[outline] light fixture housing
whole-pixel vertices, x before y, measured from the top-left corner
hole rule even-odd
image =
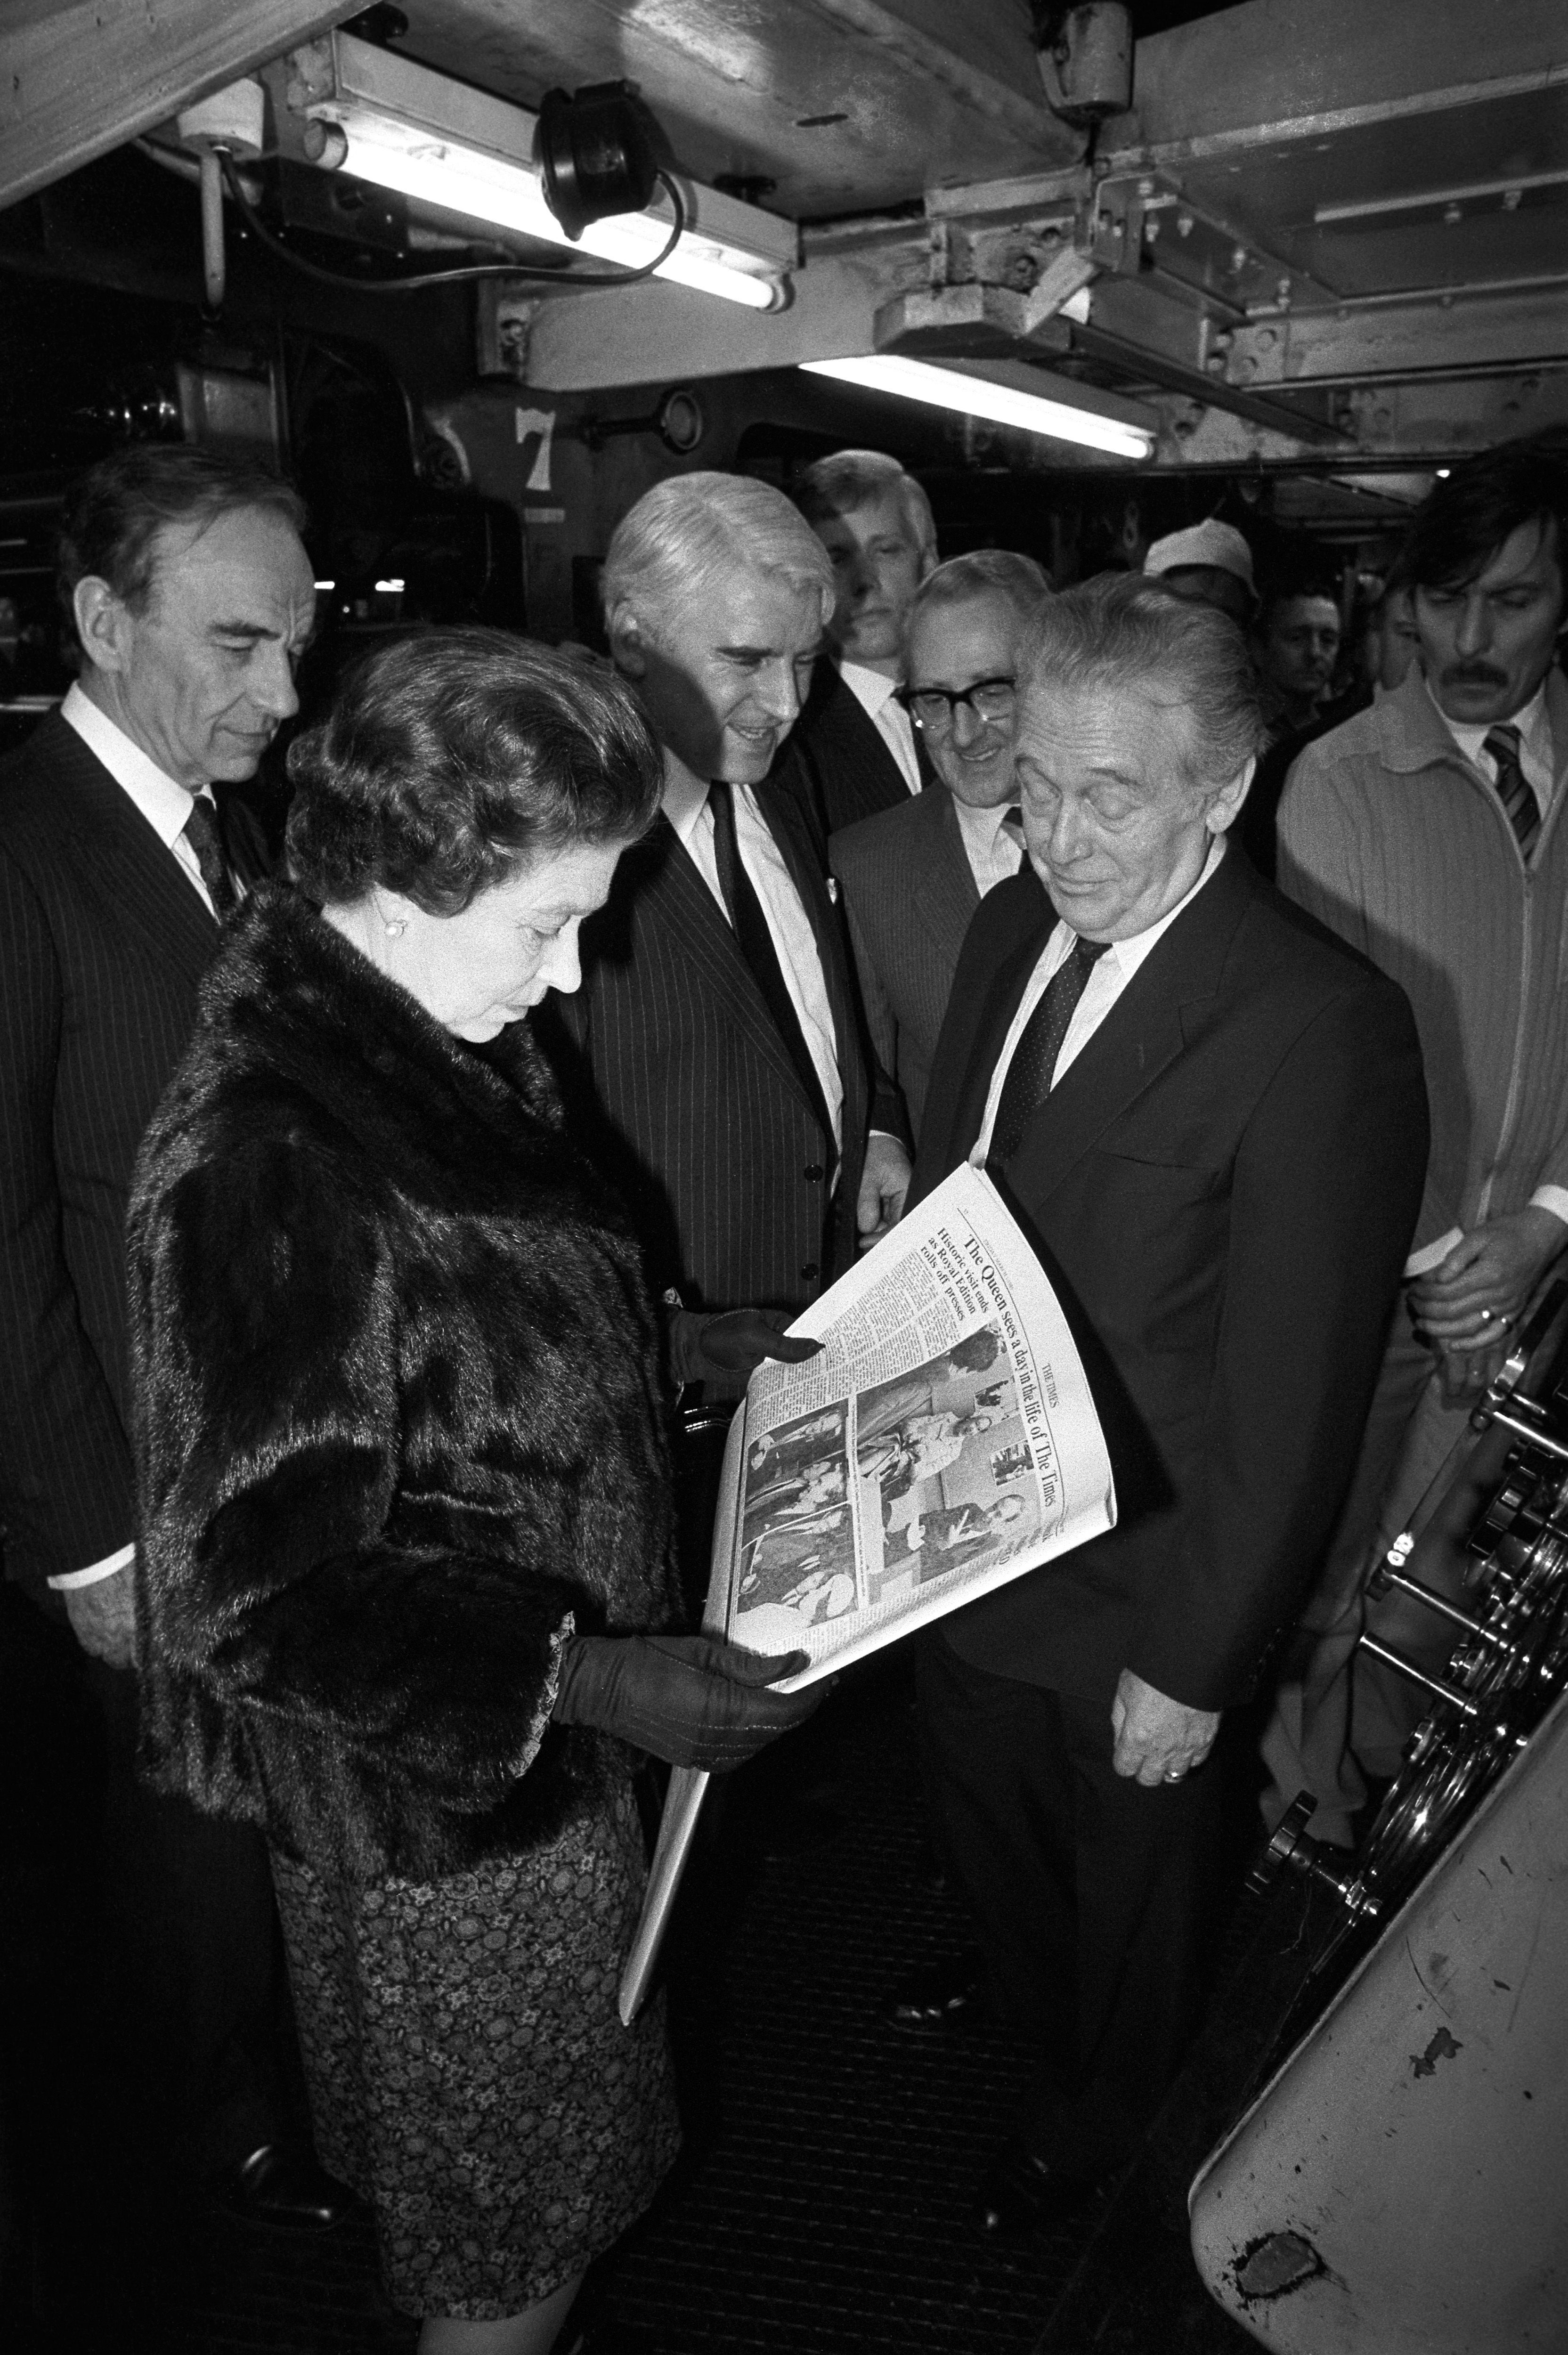
[[[611,216],[644,211],[652,200],[659,179],[654,124],[645,109],[623,81],[588,86],[572,94],[562,89],[550,90],[541,101],[534,145],[546,202],[571,240],[577,242],[586,226]]]
[[[584,221],[576,239],[550,208],[535,155],[539,116],[347,34],[334,33],[298,55],[309,61],[290,85],[290,109],[302,119],[301,151],[304,157],[453,214],[581,252],[622,268],[640,268],[653,260],[668,240],[673,220],[667,204]],[[763,312],[782,308],[787,298],[786,275],[798,258],[795,225],[682,178],[679,182],[688,229],[656,274],[665,280]]]
[[[805,371],[874,391],[933,406],[1136,462],[1148,460],[1155,447],[1158,422],[1150,411],[1115,396],[1092,391],[1021,362],[914,359],[890,353],[799,363]]]

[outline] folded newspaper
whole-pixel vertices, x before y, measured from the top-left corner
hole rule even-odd
[[[759,1653],[806,1652],[810,1666],[778,1687],[787,1691],[816,1681],[1110,1529],[1116,1516],[1112,1472],[1088,1384],[1068,1327],[1038,1258],[987,1175],[967,1166],[952,1175],[789,1328],[825,1346],[801,1364],[769,1360],[753,1372],[727,1440],[705,1625]],[[620,1986],[620,2016],[629,2023],[644,2000],[700,1808],[707,1774],[674,1770],[639,1927]]]

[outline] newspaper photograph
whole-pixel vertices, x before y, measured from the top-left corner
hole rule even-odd
[[[958,1170],[790,1329],[824,1340],[822,1354],[799,1365],[770,1361],[754,1373],[731,1440],[709,1617],[723,1593],[725,1632],[754,1651],[808,1651],[807,1683],[1109,1528],[1115,1519],[1114,1485],[1097,1417],[1071,1334],[1034,1252],[984,1172]]]
[[[810,1683],[1110,1529],[1116,1515],[1112,1471],[1092,1397],[1068,1325],[1034,1252],[986,1174],[966,1167],[951,1176],[789,1328],[824,1342],[819,1355],[796,1365],[771,1359],[754,1371],[729,1433],[704,1625],[763,1654],[805,1650],[811,1665],[779,1690]],[[709,1778],[701,1769],[673,1769],[639,1926],[619,1985],[619,2016],[629,2024],[645,1999]]]

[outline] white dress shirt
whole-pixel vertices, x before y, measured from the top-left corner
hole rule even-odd
[[[1019,873],[1025,852],[1021,837],[1004,825],[1012,805],[974,808],[954,795],[953,800],[965,854],[981,898],[997,884]]]
[[[1463,756],[1495,786],[1498,764],[1484,749],[1485,737],[1496,727],[1505,725],[1517,729],[1520,735],[1520,767],[1544,818],[1550,807],[1554,782],[1554,748],[1543,678],[1531,698],[1507,720],[1474,725],[1458,722],[1442,710],[1427,679],[1425,683],[1430,699]],[[1463,1237],[1463,1231],[1456,1226],[1409,1257],[1403,1272],[1406,1281],[1436,1269]],[[1543,1208],[1568,1225],[1568,1188],[1550,1184],[1537,1188],[1528,1206]]]
[[[763,906],[780,965],[832,1122],[835,1147],[841,1151],[843,1089],[833,1017],[815,932],[789,868],[749,785],[731,785],[739,856]],[[692,859],[725,920],[729,921],[719,877],[708,785],[667,751],[663,812]]]
[[[1225,851],[1225,837],[1213,837],[1202,868],[1192,887],[1168,913],[1140,934],[1113,943],[1093,966],[1060,1050],[1052,1077],[1053,1088],[1109,1015],[1116,1001],[1156,944],[1216,872]],[[1064,922],[1057,922],[1023,994],[994,1071],[979,1135],[969,1157],[974,1167],[984,1167],[1006,1077],[1023,1031],[1051,979],[1072,952],[1079,935]]]
[[[184,830],[191,807],[192,794],[165,773],[73,682],[60,708],[60,715],[120,785],[176,860],[210,913],[216,914],[201,874],[195,849]],[[209,793],[200,795],[212,805]]]
[[[1492,783],[1496,783],[1497,763],[1484,749],[1485,739],[1495,728],[1506,725],[1520,731],[1520,766],[1526,782],[1534,793],[1543,818],[1550,806],[1554,782],[1553,744],[1543,680],[1528,702],[1506,720],[1475,725],[1460,722],[1442,711],[1427,680],[1427,691],[1445,725],[1465,758]]]
[[[896,695],[898,682],[871,668],[844,659],[839,666],[840,677],[874,723],[896,761],[912,794],[922,791],[922,780],[912,720]]]
[[[60,707],[60,715],[120,785],[174,858],[209,913],[214,913],[193,847],[183,832],[193,797],[165,773],[73,682]],[[49,1578],[48,1584],[60,1591],[90,1585],[129,1566],[134,1556],[134,1543],[129,1543],[94,1564]]]

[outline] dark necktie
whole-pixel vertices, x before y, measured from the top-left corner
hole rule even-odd
[[[1110,944],[1078,937],[1066,959],[1054,974],[1021,1033],[1004,1082],[987,1156],[988,1160],[1005,1163],[1016,1151],[1031,1114],[1051,1090],[1056,1063],[1072,1018],[1093,965]]]
[[[1486,735],[1483,748],[1496,763],[1495,789],[1508,815],[1525,859],[1529,858],[1541,827],[1541,809],[1535,794],[1523,774],[1520,758],[1521,741],[1520,731],[1513,726],[1499,726]]]
[[[182,830],[194,850],[203,881],[215,911],[221,920],[237,905],[237,895],[223,857],[216,812],[212,804],[200,796],[194,796]]]
[[[721,894],[742,956],[756,983],[820,1125],[830,1152],[834,1134],[821,1086],[779,960],[763,907],[740,857],[731,783],[716,780],[709,784],[709,799],[713,819],[715,857]]]

